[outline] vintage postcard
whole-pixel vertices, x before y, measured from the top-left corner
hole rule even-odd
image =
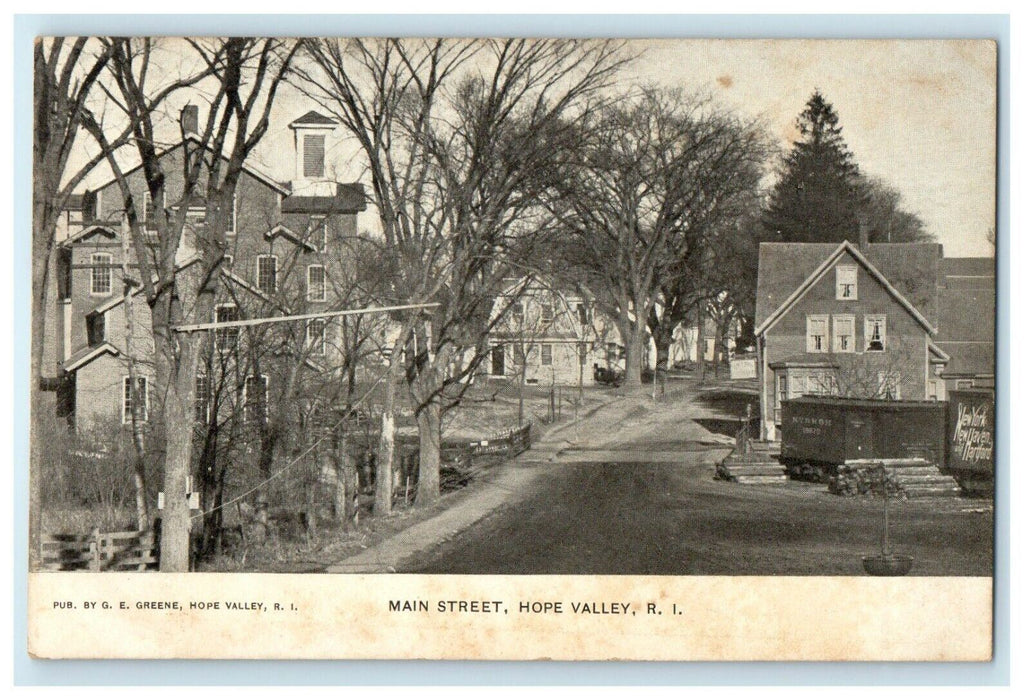
[[[997,45],[989,40],[755,40],[203,38],[39,37],[34,44],[29,652],[41,658],[312,658],[989,661],[993,654]]]

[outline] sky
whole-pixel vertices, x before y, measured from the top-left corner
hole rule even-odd
[[[995,227],[996,117],[996,47],[992,41],[932,41],[710,40],[629,41],[630,50],[641,55],[623,75],[622,85],[647,84],[710,93],[719,104],[763,121],[785,153],[798,136],[794,121],[815,88],[837,109],[845,140],[863,172],[883,178],[903,194],[903,206],[919,215],[949,256],[986,256],[995,252],[986,235]],[[273,112],[270,131],[252,157],[252,164],[280,181],[294,178],[293,134],[286,125],[317,105],[293,89],[282,90]],[[362,163],[353,140],[339,127],[328,142],[327,164],[340,181],[363,180]],[[377,221],[372,211],[360,216],[359,226],[374,231]]]

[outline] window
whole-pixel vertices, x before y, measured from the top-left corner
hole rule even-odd
[[[309,241],[321,252],[325,252],[327,248],[328,236],[328,225],[326,217],[318,217],[312,219],[310,236]]]
[[[239,335],[239,327],[229,327],[227,328],[217,328],[215,333],[217,347],[222,351],[232,350],[236,347]],[[239,320],[239,310],[236,304],[219,304],[216,308],[215,321],[219,323],[233,322]]]
[[[805,393],[818,396],[827,395],[831,395],[835,393],[835,384],[833,375],[826,372],[815,372],[808,375],[806,379],[806,389]]]
[[[867,315],[865,318],[865,329],[866,351],[871,352],[880,352],[885,350],[886,344],[886,317],[883,315]]]
[[[94,313],[87,316],[87,341],[89,346],[92,347],[103,343],[106,339],[106,315],[102,313]]]
[[[540,319],[543,324],[547,324],[551,323],[554,317],[554,307],[552,303],[548,302],[542,304],[541,307]]]
[[[549,344],[541,344],[541,366],[548,366],[552,365],[553,358],[552,355],[552,346]]]
[[[326,288],[325,269],[323,265],[309,265],[307,269],[307,301],[326,301]]]
[[[833,351],[837,353],[850,353],[855,351],[855,320],[853,316],[834,316],[833,321],[833,326],[834,340]]]
[[[505,376],[505,345],[495,345],[491,351],[491,376]]]
[[[781,404],[788,399],[788,378],[786,374],[782,373],[776,376],[776,385],[774,411],[774,419],[777,424],[781,419]]]
[[[151,193],[148,190],[143,193],[143,214],[144,230],[151,233],[156,233],[157,227],[156,211],[153,205]],[[162,208],[165,208],[167,196],[165,192],[162,192]]]
[[[827,316],[807,316],[806,344],[806,351],[812,353],[824,353],[828,351],[828,320]]]
[[[836,268],[836,299],[841,300],[853,300],[857,298],[857,267],[853,265],[841,265]]]
[[[890,400],[900,400],[900,391],[901,377],[899,372],[895,371],[878,372],[879,393],[882,398]]]
[[[306,331],[308,345],[312,355],[319,356],[324,356],[326,347],[326,319],[312,319],[307,322]]]
[[[231,269],[233,265],[234,256],[229,254],[223,254],[223,260],[222,264],[224,269]]]
[[[112,255],[105,253],[95,253],[91,255],[91,279],[90,294],[96,296],[106,296],[112,293]]]
[[[130,376],[123,376],[123,383],[122,423],[127,424],[133,422],[134,412],[137,420],[145,423],[148,419],[149,398],[148,393],[148,381],[146,377],[137,377],[137,384],[136,391],[133,390]],[[135,409],[138,400],[139,410]]]
[[[274,294],[277,290],[277,272],[278,258],[273,255],[258,255],[256,262],[256,281],[258,289],[267,294]]]
[[[246,378],[244,389],[244,418],[246,423],[264,422],[267,418],[268,380],[267,375],[251,375]]]
[[[201,374],[196,377],[195,384],[195,421],[200,424],[207,424],[210,417],[210,390],[208,378],[206,374]]]
[[[580,324],[587,325],[589,322],[587,310],[585,304],[581,303],[577,303],[577,311],[579,319]]]
[[[516,323],[521,326],[524,320],[524,308],[522,302],[514,302],[512,306],[512,311],[513,317]]]
[[[325,142],[325,135],[305,135],[303,138],[303,173],[305,178],[321,178],[324,174]]]
[[[586,365],[587,355],[587,348],[586,343],[581,342],[577,344],[578,350],[578,355],[580,367]]]
[[[232,207],[229,219],[225,233],[228,236],[232,236],[236,234],[237,228],[237,208],[238,210],[237,195],[235,191],[232,200]]]

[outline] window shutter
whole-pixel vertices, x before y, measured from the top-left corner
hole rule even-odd
[[[307,178],[315,178],[324,176],[324,167],[325,135],[305,135],[303,143],[304,144],[303,155],[304,160],[303,165],[304,176]]]

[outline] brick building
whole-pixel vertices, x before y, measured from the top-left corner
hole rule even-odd
[[[149,308],[141,294],[135,248],[122,239],[128,233],[119,185],[113,180],[72,199],[59,230],[51,277],[54,282],[46,309],[48,327],[44,352],[45,386],[56,392],[57,413],[79,429],[107,421],[129,422],[132,411],[128,368],[131,360],[139,377],[139,397],[148,402],[153,380],[153,346],[149,336]],[[349,275],[346,239],[356,236],[357,213],[366,207],[361,184],[333,182],[326,171],[326,139],[336,126],[332,119],[311,111],[288,125],[295,135],[296,175],[290,182],[280,182],[247,165],[238,184],[221,270],[221,289],[213,321],[328,310],[334,307],[334,290]],[[198,383],[198,419],[208,414],[214,385],[230,370],[240,375],[236,383],[241,400],[263,403],[275,395],[276,361],[266,358],[264,369],[242,341],[239,328],[212,332]],[[204,243],[204,201],[183,201],[182,163],[186,150],[200,142],[188,129],[186,138],[159,155],[168,181],[166,202],[151,202],[140,166],[125,173],[135,201],[143,203],[144,229],[152,232],[154,207],[188,207],[187,222],[176,260],[182,275],[199,273],[197,246]],[[305,353],[305,365],[314,369],[332,364],[341,331],[339,321],[315,319],[278,332],[275,343],[293,343]],[[184,124],[197,124],[196,107],[184,111]]]

